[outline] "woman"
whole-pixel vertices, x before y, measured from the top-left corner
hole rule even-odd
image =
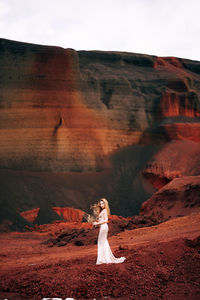
[[[93,222],[93,225],[100,225],[100,228],[98,238],[98,254],[96,264],[111,263],[122,263],[127,258],[123,257],[119,258],[114,257],[111,250],[107,239],[108,229],[108,224],[107,226],[108,220],[108,216],[110,215],[110,211],[109,207],[108,202],[105,198],[101,198],[99,203],[97,207],[99,211],[98,214],[98,221]]]

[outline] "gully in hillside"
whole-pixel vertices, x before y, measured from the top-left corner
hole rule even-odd
[[[116,258],[113,254],[110,247],[107,239],[108,231],[108,217],[110,213],[108,202],[105,198],[102,198],[98,204],[93,206],[93,209],[97,210],[98,217],[98,221],[93,222],[93,225],[100,225],[100,228],[98,238],[98,252],[96,264],[111,263],[123,263],[126,258],[124,257]]]

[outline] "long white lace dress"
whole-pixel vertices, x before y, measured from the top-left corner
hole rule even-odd
[[[107,263],[105,264],[112,263],[123,263],[126,258],[124,257],[116,258],[113,254],[110,247],[107,239],[108,231],[109,230],[108,227],[107,223],[103,223],[108,221],[108,218],[106,209],[103,209],[99,215],[99,219],[97,223],[98,224],[100,224],[100,228],[98,238],[98,252],[96,264],[100,264]]]

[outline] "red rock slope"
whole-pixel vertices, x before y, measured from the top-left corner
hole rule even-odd
[[[162,222],[171,218],[179,216],[183,216],[192,214],[200,212],[200,176],[187,176],[183,177],[174,179],[169,183],[162,188],[157,192],[149,199],[143,203],[141,208],[140,215],[143,216],[148,216],[155,217],[157,220]]]

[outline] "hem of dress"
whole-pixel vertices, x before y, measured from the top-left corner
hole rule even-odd
[[[105,264],[115,264],[122,263],[127,259],[124,257],[120,257],[124,259],[123,260],[118,262],[99,262],[101,263],[96,262],[96,265]]]

